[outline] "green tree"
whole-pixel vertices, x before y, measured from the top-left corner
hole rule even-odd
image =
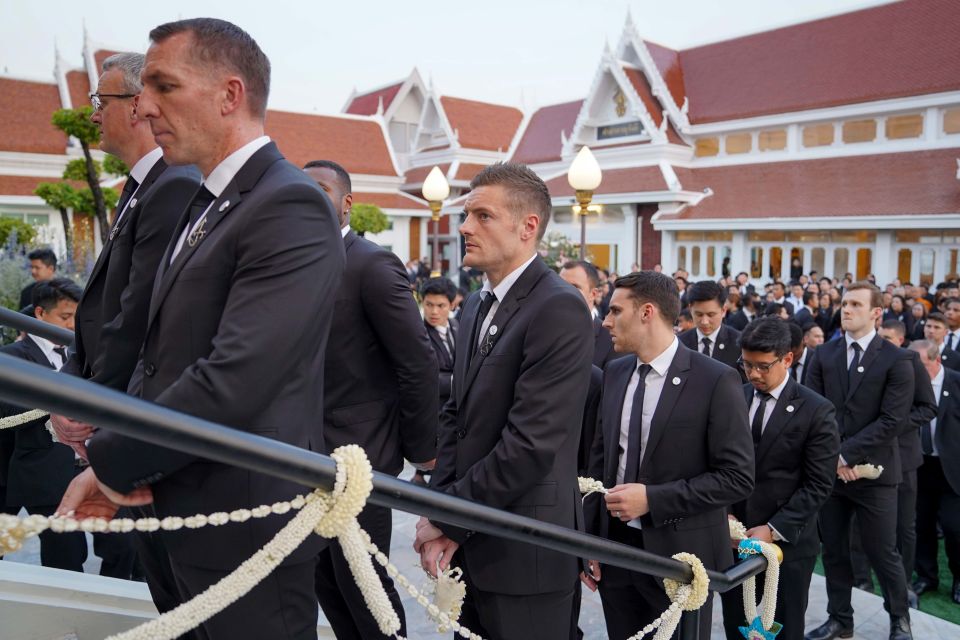
[[[367,232],[372,233],[379,233],[385,230],[389,227],[389,218],[377,205],[364,203],[357,203],[352,206],[350,216],[350,226],[359,236],[363,237]]]
[[[11,239],[15,237],[15,245],[18,246],[28,245],[33,242],[36,235],[36,229],[31,225],[16,217],[0,217],[0,249],[8,244]]]
[[[91,193],[93,208],[93,212],[99,224],[101,240],[104,244],[107,240],[109,225],[107,217],[107,205],[104,198],[104,193],[99,183],[99,176],[100,170],[90,151],[91,145],[98,143],[100,138],[99,128],[90,121],[93,110],[92,106],[85,106],[77,109],[58,109],[52,116],[53,125],[78,141],[83,152],[83,178],[87,183]],[[67,165],[69,170],[74,161]]]
[[[129,174],[130,170],[122,160],[116,156],[110,154],[106,154],[103,163],[103,172],[116,176],[121,176]]]
[[[74,207],[75,211],[91,216],[95,215],[97,206],[94,192],[90,188],[84,187],[76,191],[76,199]],[[107,208],[112,210],[116,205],[119,199],[119,193],[116,189],[105,187],[101,189],[101,197]]]
[[[34,192],[37,196],[44,200],[47,205],[59,211],[64,230],[66,256],[73,256],[73,240],[72,227],[68,211],[76,207],[78,198],[76,189],[66,181],[58,183],[40,183]]]

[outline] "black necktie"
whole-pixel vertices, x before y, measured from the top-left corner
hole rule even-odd
[[[450,356],[451,362],[454,362],[455,354],[455,338],[452,326],[448,324],[446,336],[446,345]]]
[[[476,351],[479,346],[480,331],[484,321],[496,299],[495,293],[491,291],[481,294],[483,297],[475,321],[472,333],[471,353]]]
[[[191,228],[200,218],[210,205],[216,198],[205,186],[201,186],[194,198],[190,208],[190,217],[189,224]]]
[[[130,198],[140,184],[135,179],[128,175],[126,182],[119,198],[116,210],[118,217],[123,210]]]
[[[798,369],[800,365],[800,361],[798,360],[791,365],[790,375],[794,381],[799,381],[798,373]]]
[[[765,392],[756,391],[756,396],[759,400],[759,404],[754,416],[751,426],[752,437],[755,446],[758,446],[762,436],[764,415],[767,402],[773,396]]]
[[[67,358],[66,353],[66,348],[62,346],[56,346],[52,349],[61,359],[60,368],[65,364]]]
[[[852,389],[855,378],[858,372],[858,368],[861,358],[861,353],[862,349],[859,343],[854,342],[850,345],[854,352],[848,371],[848,389]]]
[[[948,334],[946,345],[946,348],[952,350],[955,336],[956,335],[952,332]]]
[[[704,337],[701,341],[703,347],[701,353],[709,357],[710,355],[710,349],[711,341],[709,337]]]
[[[644,395],[645,391],[645,379],[653,367],[648,364],[641,364],[637,370],[639,380],[633,397],[628,435],[627,455],[623,483],[636,483],[638,478],[641,450],[642,419]]]

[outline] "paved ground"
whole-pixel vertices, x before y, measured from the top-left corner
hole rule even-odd
[[[394,564],[416,584],[425,583],[426,578],[419,568],[418,556],[411,550],[417,516],[395,511],[394,518],[394,533],[391,556]],[[889,622],[880,597],[858,590],[854,590],[853,604],[856,611],[856,638],[860,640],[872,640],[886,638],[889,632]],[[960,627],[935,617],[913,610],[911,614],[915,640],[957,640],[960,636]],[[421,607],[407,595],[403,600],[408,622],[408,638],[420,640],[451,639],[451,634],[438,634]],[[586,640],[606,640],[599,597],[588,592],[584,596],[580,622]],[[825,619],[826,602],[825,585],[822,577],[814,574],[809,595],[810,599],[807,616],[807,628],[813,628]],[[23,550],[9,556],[7,560],[39,564],[39,542],[34,538]],[[719,619],[719,599],[714,606],[714,632],[711,640],[718,640],[724,638]],[[90,548],[90,558],[84,568],[91,574],[99,570],[99,560]]]

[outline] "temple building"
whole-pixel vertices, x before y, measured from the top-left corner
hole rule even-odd
[[[595,264],[624,274],[635,263],[644,268],[685,269],[693,279],[717,278],[725,272],[747,271],[757,283],[814,271],[828,275],[935,283],[960,270],[960,66],[956,36],[960,31],[960,4],[952,0],[907,0],[682,50],[666,48],[628,16],[617,44],[602,51],[595,74],[582,99],[528,110],[446,95],[424,82],[418,70],[381,88],[350,94],[340,114],[324,115],[269,111],[266,130],[294,164],[324,157],[341,162],[354,178],[354,201],[378,204],[391,219],[390,229],[370,237],[407,260],[430,256],[434,225],[420,191],[429,169],[439,165],[452,187],[438,226],[443,270],[455,274],[462,254],[456,226],[470,179],[487,164],[507,160],[528,163],[548,184],[555,204],[550,229],[579,243],[580,223],[566,174],[579,148],[589,145],[604,172],[587,217],[587,250]],[[60,216],[32,194],[37,182],[58,180],[67,160],[79,156],[79,149],[49,124],[54,109],[83,105],[109,50],[85,39],[81,68],[72,68],[57,54],[50,80],[0,76],[0,107],[7,116],[0,124],[0,215],[15,215],[43,228],[42,239],[55,244],[62,235]]]

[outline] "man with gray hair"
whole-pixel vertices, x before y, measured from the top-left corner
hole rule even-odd
[[[139,53],[117,53],[104,60],[96,93],[90,94],[94,110],[90,120],[99,128],[101,150],[117,157],[131,168],[116,209],[115,219],[107,240],[93,268],[77,310],[74,349],[62,370],[120,391],[126,391],[135,367],[146,329],[148,307],[158,266],[179,217],[199,183],[199,173],[192,167],[168,167],[146,121],[137,115],[137,101],[142,88],[140,77],[145,57]],[[103,560],[101,575],[130,579],[134,557],[130,539],[134,534],[94,534],[94,550]],[[92,426],[54,415],[52,421],[60,441],[73,447],[78,456],[78,467],[86,464],[85,442],[92,432]],[[149,574],[153,569],[147,552],[140,553]],[[160,609],[176,605],[161,598],[157,601]]]

